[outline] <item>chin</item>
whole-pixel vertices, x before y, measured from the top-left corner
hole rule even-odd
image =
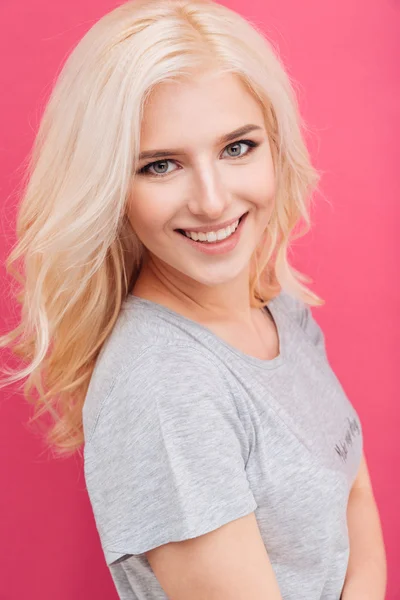
[[[191,270],[187,269],[183,272],[186,276],[200,284],[211,287],[226,284],[237,278],[246,268],[249,263],[248,261],[243,263],[229,266],[228,264],[222,265],[214,265],[208,268],[200,268]]]

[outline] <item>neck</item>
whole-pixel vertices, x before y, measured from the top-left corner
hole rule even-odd
[[[201,321],[206,322],[229,320],[250,322],[252,309],[250,304],[249,281],[249,266],[237,276],[228,282],[211,286],[200,283],[173,269],[164,263],[148,258],[144,263],[140,274],[132,291],[134,295],[157,302],[187,315],[196,315]]]

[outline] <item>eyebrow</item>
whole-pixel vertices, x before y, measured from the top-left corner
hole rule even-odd
[[[239,137],[247,134],[253,131],[258,130],[262,130],[262,127],[252,124],[248,124],[220,137],[217,141],[218,145],[231,141]],[[173,155],[184,154],[184,149],[180,148],[173,149],[168,149],[156,150],[144,151],[140,153],[139,157],[139,161],[147,159],[151,159],[164,158]]]

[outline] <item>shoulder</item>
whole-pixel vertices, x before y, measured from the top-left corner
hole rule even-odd
[[[254,510],[258,506],[251,492],[245,469],[251,448],[246,432],[217,364],[205,352],[190,344],[164,343],[149,345],[127,361],[130,366],[116,375],[112,389],[103,399],[101,409],[91,423],[91,438],[85,441],[84,456],[85,479],[108,564],[126,554],[139,554],[166,543],[195,537]]]
[[[320,352],[324,359],[328,359],[324,333],[320,325],[314,317],[310,306],[303,301],[285,291],[282,291],[271,301],[278,310],[282,310],[290,323],[300,328],[304,339],[312,343]]]
[[[311,308],[300,299],[292,295],[286,291],[282,290],[277,296],[270,301],[275,306],[300,325],[302,325],[307,313]]]
[[[135,420],[140,412],[147,411],[149,419],[154,419],[159,410],[184,412],[192,409],[194,398],[199,410],[211,410],[211,406],[231,402],[231,395],[222,370],[214,355],[208,353],[206,349],[193,343],[174,340],[159,339],[156,344],[153,340],[138,348],[131,348],[129,352],[117,366],[113,360],[114,370],[113,375],[107,374],[104,362],[97,370],[90,384],[84,407],[84,418],[85,440],[89,441],[93,436],[95,430],[103,427],[105,423],[111,422],[115,424]],[[106,388],[100,389],[104,375],[108,377]]]

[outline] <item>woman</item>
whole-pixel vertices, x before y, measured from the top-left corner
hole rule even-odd
[[[287,253],[297,224],[309,225],[309,201],[318,179],[302,139],[300,118],[288,77],[270,45],[252,25],[227,8],[211,2],[145,0],[125,3],[101,19],[84,37],[69,58],[55,86],[40,127],[18,223],[19,243],[9,261],[25,258],[24,310],[20,327],[10,337],[30,328],[28,338],[17,346],[18,353],[32,359],[26,392],[34,385],[40,392],[36,416],[50,411],[57,419],[47,439],[61,452],[73,452],[83,445],[86,483],[103,551],[120,598],[318,600],[355,600],[370,576],[358,568],[360,552],[350,553],[350,536],[356,536],[346,516],[352,491],[367,486],[360,419],[329,365],[322,332],[309,307],[323,302],[303,284],[307,279],[288,264]],[[370,537],[363,539],[384,555],[375,505],[368,513]],[[383,597],[383,559],[375,573],[375,600]]]

